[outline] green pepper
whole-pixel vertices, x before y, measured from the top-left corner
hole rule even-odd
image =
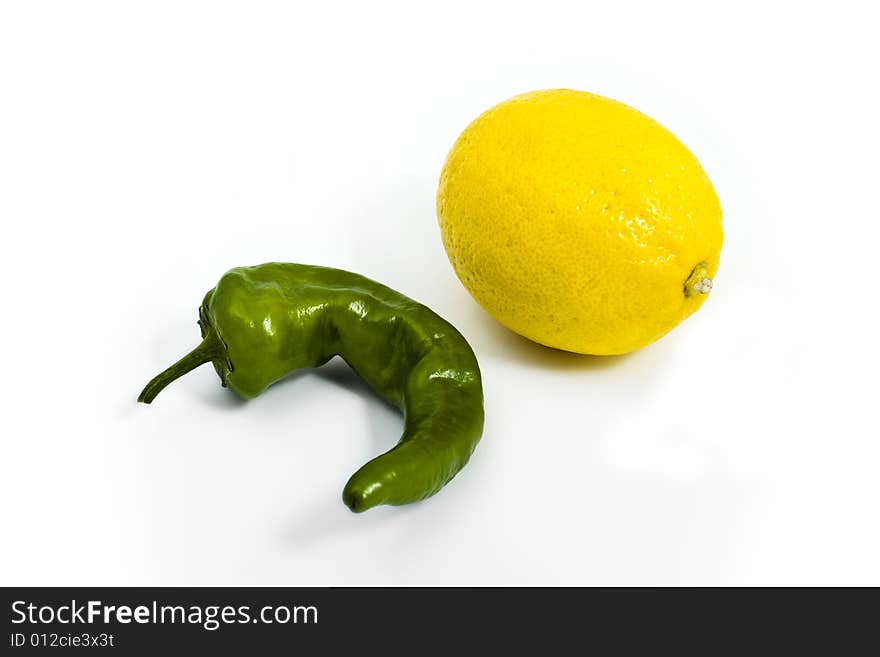
[[[478,363],[470,346],[454,327],[425,306],[377,282],[351,272],[303,264],[271,263],[231,269],[205,297],[198,314],[203,341],[193,351],[149,382],[137,400],[149,404],[166,385],[200,365],[211,362],[224,385],[245,399],[257,396],[271,384],[300,368],[318,367],[338,355],[383,398],[403,411],[406,426],[396,447],[368,462],[351,477],[343,490],[343,502],[357,513],[381,504],[402,505],[434,495],[465,466],[481,436],[484,418],[482,385]]]

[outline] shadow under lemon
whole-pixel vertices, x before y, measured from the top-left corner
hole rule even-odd
[[[546,346],[524,337],[507,328],[475,304],[474,312],[478,313],[481,326],[489,336],[495,355],[518,361],[525,364],[546,369],[569,371],[577,371],[604,370],[621,364],[632,356],[634,352],[620,355],[602,356],[580,354]],[[481,355],[477,353],[478,360]]]

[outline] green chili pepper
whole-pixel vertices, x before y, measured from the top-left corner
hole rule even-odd
[[[137,400],[149,404],[166,385],[200,365],[212,362],[224,385],[245,398],[252,398],[294,370],[322,365],[338,354],[383,398],[403,410],[406,426],[396,447],[368,462],[350,478],[343,492],[343,501],[357,513],[381,504],[399,505],[414,502],[435,494],[464,467],[481,436],[484,418],[480,371],[473,351],[459,332],[430,309],[389,288],[360,275],[336,269],[298,264],[271,263],[231,269],[205,297],[198,314],[203,341],[193,351],[153,379],[144,389]]]

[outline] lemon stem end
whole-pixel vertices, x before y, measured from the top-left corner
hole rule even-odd
[[[685,283],[684,292],[686,297],[690,297],[699,294],[709,294],[713,286],[713,282],[708,273],[705,263],[700,263],[693,270]]]

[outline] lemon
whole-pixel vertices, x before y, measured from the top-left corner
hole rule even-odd
[[[488,110],[467,127],[454,144],[442,169],[437,197],[437,210],[444,246],[456,274],[477,302],[503,325],[532,340],[551,347],[586,354],[608,355],[631,352],[660,338],[701,306],[708,294],[717,270],[722,242],[722,212],[713,186],[694,155],[669,131],[649,117],[615,100],[581,91],[554,89],[521,94]]]

